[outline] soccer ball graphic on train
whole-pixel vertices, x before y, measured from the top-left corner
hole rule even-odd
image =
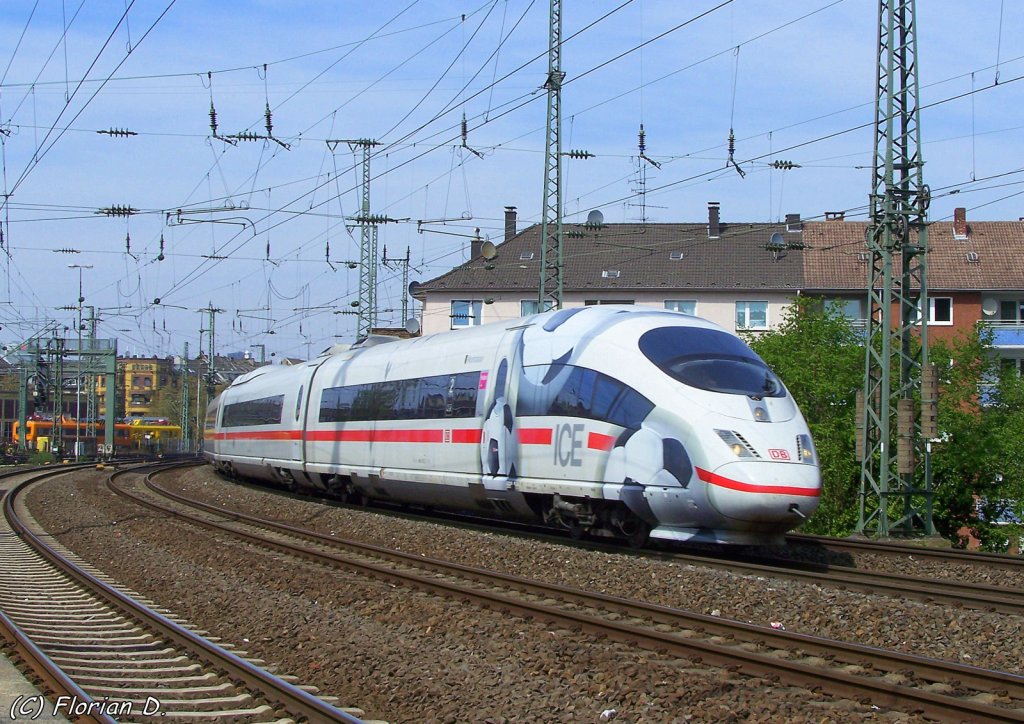
[[[627,430],[619,438],[610,453],[604,476],[604,482],[611,483],[666,487],[688,487],[693,473],[693,466],[682,441],[664,432],[669,428],[650,418],[657,413],[652,413],[637,430]]]

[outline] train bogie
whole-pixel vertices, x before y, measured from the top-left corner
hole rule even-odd
[[[373,499],[481,512],[493,516],[541,519],[572,532],[625,537],[638,544],[650,536],[670,540],[773,542],[814,510],[820,489],[820,472],[807,427],[782,382],[734,335],[698,318],[633,307],[593,307],[552,312],[513,322],[400,341],[372,340],[349,349],[337,349],[296,368],[263,368],[237,381],[212,404],[205,454],[216,466],[234,472],[332,492],[353,500]]]

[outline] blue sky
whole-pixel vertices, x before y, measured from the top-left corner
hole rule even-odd
[[[101,309],[100,336],[119,338],[122,353],[168,355],[197,344],[206,305],[226,310],[217,316],[217,350],[225,353],[264,344],[268,354],[303,357],[352,338],[356,319],[346,311],[358,293],[358,231],[345,220],[359,211],[357,163],[348,145],[327,140],[373,138],[371,212],[402,220],[380,227],[381,254],[411,258],[411,280],[429,280],[463,261],[473,229],[500,240],[504,205],[518,206],[521,225],[539,220],[542,196],[548,3],[541,0],[401,0],[397,3],[163,0],[5,0],[0,6],[0,124],[6,204],[0,213],[6,253],[0,257],[0,343],[20,342],[54,320],[74,329],[77,291],[80,264],[86,303]],[[701,222],[709,200],[721,202],[724,222],[767,222],[795,212],[812,219],[834,209],[862,215],[870,188],[877,5],[866,0],[692,0],[564,2],[563,144],[596,157],[565,162],[565,218],[579,221],[597,207],[609,221]],[[934,0],[917,4],[925,180],[935,191],[931,220],[948,219],[959,205],[974,219],[1018,219],[1024,209],[1021,98],[1024,81],[1024,6],[1003,0]],[[379,272],[381,322],[401,323],[402,275],[393,266]],[[273,139],[226,143],[211,136],[210,103],[216,108],[219,134],[265,134],[265,107],[271,108]],[[729,127],[745,177],[726,167]],[[644,123],[648,154],[661,168],[638,161],[637,132]],[[138,209],[129,217],[96,213],[117,206]],[[792,161],[801,168],[772,171],[772,160]],[[121,129],[136,133],[126,138],[97,132]],[[466,149],[459,132],[463,113],[467,119]]]

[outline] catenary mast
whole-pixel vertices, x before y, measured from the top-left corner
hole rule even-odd
[[[874,162],[867,244],[871,260],[868,282],[867,335],[864,390],[859,396],[857,453],[862,463],[858,531],[884,537],[894,533],[908,535],[920,532],[933,535],[931,482],[918,464],[928,455],[927,439],[934,436],[934,388],[927,389],[924,417],[919,407],[923,373],[927,368],[927,320],[929,312],[926,277],[928,187],[923,183],[915,0],[880,0]]]

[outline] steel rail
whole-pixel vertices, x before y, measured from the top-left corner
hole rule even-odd
[[[80,688],[77,683],[60,668],[7,614],[0,610],[0,633],[16,655],[23,661],[25,666],[40,679],[51,703],[58,697],[66,697],[86,705],[85,712],[76,721],[100,724],[115,724],[115,720],[103,712],[96,700]],[[50,468],[41,473],[33,475],[33,469],[24,469],[0,473],[0,480],[30,475],[28,482],[34,482],[90,466],[92,464],[78,464],[59,468]],[[8,491],[3,491],[5,513],[8,501]]]
[[[1024,709],[1006,708],[884,681],[879,677],[862,677],[827,666],[805,664],[644,627],[603,619],[597,615],[525,600],[503,592],[483,591],[434,577],[397,571],[379,564],[357,560],[245,531],[224,523],[198,518],[118,488],[119,493],[145,506],[307,560],[344,566],[378,578],[401,580],[419,588],[548,621],[557,621],[577,630],[583,629],[655,650],[667,650],[775,680],[780,677],[810,688],[824,687],[839,695],[870,696],[872,701],[899,710],[919,711],[944,720],[969,718],[973,721],[1024,721]],[[1024,703],[1024,677],[954,663],[751,625],[655,605],[468,567],[356,542],[343,540],[194,501],[153,484],[151,478],[146,482],[154,493],[229,520],[266,528],[332,548],[342,547],[360,555],[371,556],[442,575],[474,579],[485,584],[516,588],[543,599],[558,597],[574,605],[635,617],[752,641],[765,642],[777,648],[796,649],[870,668],[909,673],[926,680],[967,685],[984,693],[998,692]]]
[[[359,724],[360,720],[318,698],[294,685],[277,678],[249,662],[179,625],[165,616],[145,606],[94,576],[63,556],[36,534],[14,512],[14,500],[34,479],[19,484],[12,488],[4,500],[5,513],[16,533],[41,555],[81,585],[86,587],[111,605],[130,614],[177,646],[192,652],[210,665],[226,670],[230,676],[263,693],[269,699],[278,701],[286,710],[311,722],[345,722],[351,724]],[[134,470],[117,470],[108,477],[108,481],[121,475],[138,472]]]
[[[980,566],[986,566],[1018,571],[1024,570],[1024,556],[1013,556],[1008,554],[910,545],[905,543],[830,537],[801,534],[790,534],[786,536],[787,542],[799,545],[812,545],[836,551],[865,551],[881,553],[892,556],[899,555],[912,555],[921,558],[930,558],[942,561],[954,561]]]
[[[572,541],[572,546],[592,550],[673,562],[679,562],[760,576],[784,577],[842,590],[853,590],[898,598],[913,598],[927,603],[940,602],[979,610],[1019,615],[1024,613],[1024,589],[995,586],[950,579],[931,578],[863,569],[834,564],[757,556],[728,551],[718,555],[705,551],[690,552],[683,550],[660,551],[631,549],[597,540]],[[494,529],[496,525],[509,534],[540,540],[553,540],[561,544],[569,544],[568,539],[546,527],[503,520],[485,519],[448,512],[426,515],[387,508],[377,508],[372,512],[414,520],[451,521],[456,525],[473,529]],[[281,493],[287,492],[277,488],[253,486],[258,489]],[[907,552],[915,553],[932,549],[909,548]]]

